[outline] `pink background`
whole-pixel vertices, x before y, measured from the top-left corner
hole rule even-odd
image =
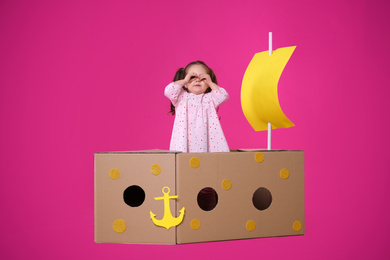
[[[390,41],[388,16],[390,8],[387,1],[359,0],[302,1],[280,0],[258,1],[85,1],[9,1],[0,3],[0,62],[1,176],[0,259],[238,259],[383,259],[389,256],[389,159],[386,153],[389,147],[389,100],[388,67]],[[202,59],[215,70],[220,84],[230,93],[231,99],[220,108],[222,125],[231,148],[266,148],[266,133],[253,131],[243,115],[240,104],[240,90],[243,74],[254,53],[267,50],[269,30],[274,34],[274,48],[298,45],[279,83],[280,102],[285,113],[297,126],[273,131],[273,149],[301,149],[305,151],[306,194],[306,234],[301,236],[207,243],[174,246],[103,244],[94,244],[93,203],[93,153],[100,151],[117,151],[159,148],[168,150],[173,118],[168,114],[169,102],[163,95],[163,89],[171,81],[176,70],[194,59]]]

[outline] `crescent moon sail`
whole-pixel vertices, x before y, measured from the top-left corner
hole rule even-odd
[[[281,75],[296,46],[277,49],[270,56],[268,51],[256,53],[249,64],[243,78],[241,90],[241,103],[244,114],[248,121],[255,131],[262,131],[268,129],[268,123],[271,123],[272,129],[283,128],[288,128],[295,125],[286,117],[281,108],[279,103],[277,87]]]

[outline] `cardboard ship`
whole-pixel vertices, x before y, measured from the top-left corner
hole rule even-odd
[[[228,153],[181,153],[159,150],[152,151],[95,153],[95,243],[164,244],[178,244],[202,242],[280,236],[303,235],[305,230],[304,207],[304,151],[263,150],[255,151],[232,151]]]
[[[268,130],[268,150],[231,151],[227,153],[181,153],[159,150],[135,152],[119,152],[95,153],[95,243],[127,243],[176,244],[280,236],[303,235],[305,231],[304,206],[304,152],[300,151],[270,150],[270,130],[277,128],[287,128],[295,125],[284,115],[279,103],[277,89],[280,76],[296,46],[272,50],[272,33],[270,33],[270,44],[269,51],[255,54],[244,75],[241,90],[241,101],[244,114],[255,131]]]

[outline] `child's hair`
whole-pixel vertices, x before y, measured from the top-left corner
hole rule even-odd
[[[200,60],[189,63],[185,68],[180,68],[176,73],[173,80],[174,82],[185,78],[186,75],[189,68],[190,67],[193,65],[203,65],[206,70],[207,74],[209,74],[212,81],[213,82],[218,85],[216,76],[211,68],[206,65],[203,61],[198,61]],[[170,113],[173,115],[175,115],[175,108],[171,102],[171,109],[169,113]],[[209,86],[205,92],[206,93],[207,93],[211,92],[211,88]],[[183,85],[183,90],[184,88],[187,92],[188,90],[184,87]]]

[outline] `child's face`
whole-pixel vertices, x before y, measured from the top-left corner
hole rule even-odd
[[[203,65],[196,64],[191,66],[188,69],[187,74],[194,74],[194,75],[187,84],[186,86],[189,92],[197,95],[200,94],[205,93],[206,89],[207,91],[208,86],[205,81],[205,79],[202,79],[202,75],[208,74],[207,73],[207,72]]]

